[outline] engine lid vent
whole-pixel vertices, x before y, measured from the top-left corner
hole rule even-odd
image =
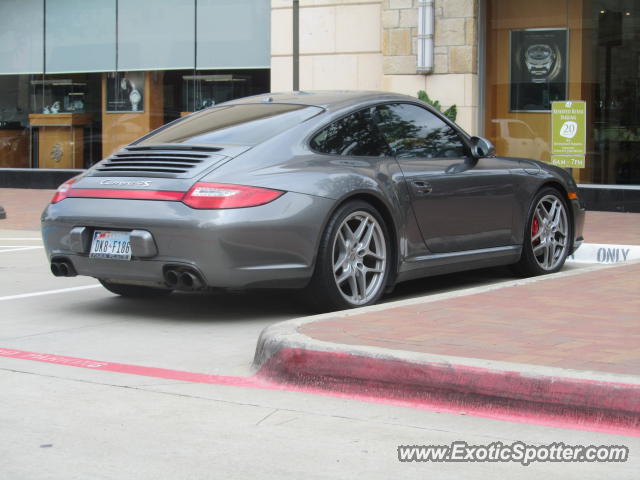
[[[157,147],[139,147],[131,146],[114,154],[101,162],[96,167],[94,175],[99,176],[146,176],[176,178],[190,178],[221,161],[224,156],[213,153],[223,148],[201,147],[185,149],[165,149]]]

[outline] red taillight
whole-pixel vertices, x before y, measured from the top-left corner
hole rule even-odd
[[[242,208],[263,205],[276,199],[284,193],[283,191],[247,186],[199,182],[189,190],[182,201],[187,205],[196,209],[219,209]]]
[[[74,178],[68,180],[59,186],[51,200],[51,203],[57,203],[64,199],[68,197],[71,189],[71,185],[76,181]]]

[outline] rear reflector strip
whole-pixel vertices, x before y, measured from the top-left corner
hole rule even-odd
[[[186,192],[164,191],[131,190],[117,189],[85,189],[73,188],[68,191],[66,197],[98,198],[123,199],[150,200],[178,201],[182,200]]]
[[[242,208],[258,206],[269,203],[284,194],[283,191],[247,186],[197,182],[188,192],[126,189],[106,189],[74,188],[65,184],[63,190],[56,193],[52,203],[58,202],[66,198],[74,198],[118,199],[137,200],[179,201],[194,209],[219,209]]]

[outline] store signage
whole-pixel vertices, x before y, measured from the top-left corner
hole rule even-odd
[[[552,133],[551,163],[562,167],[573,168],[584,168],[585,164],[586,146],[586,101],[555,101],[551,103],[552,109],[551,115],[552,119],[551,123]]]
[[[585,155],[551,155],[551,164],[557,166],[564,168],[585,168]]]

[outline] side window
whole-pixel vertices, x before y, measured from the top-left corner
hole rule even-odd
[[[466,148],[459,134],[441,119],[424,108],[410,104],[392,104],[377,106],[374,116],[379,129],[396,156],[404,158],[459,158],[466,155]]]
[[[321,153],[338,155],[365,156],[380,156],[389,154],[388,146],[371,120],[370,109],[365,109],[354,113],[331,124],[314,136],[310,143],[312,149]]]

